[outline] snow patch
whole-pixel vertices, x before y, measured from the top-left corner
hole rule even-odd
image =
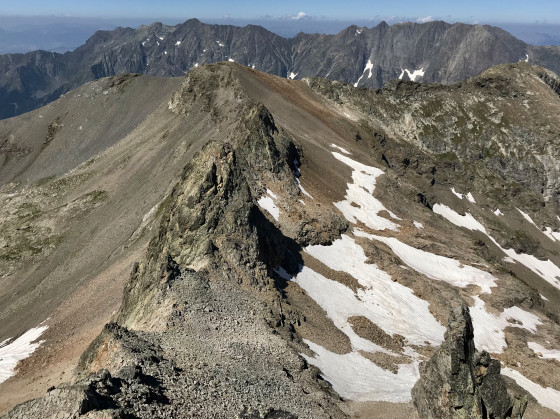
[[[279,220],[279,216],[280,212],[279,208],[276,206],[274,200],[276,197],[271,191],[267,189],[267,194],[270,196],[264,196],[260,198],[257,202],[259,206],[269,212],[273,218],[277,221]]]
[[[363,77],[364,76],[366,71],[369,71],[368,78],[368,79],[371,78],[372,74],[373,64],[368,58],[368,61],[364,69],[362,74],[355,84],[354,83],[354,87],[358,87],[358,85],[360,81]]]
[[[388,245],[397,256],[407,265],[418,272],[432,279],[445,282],[453,286],[463,288],[470,284],[476,285],[480,287],[483,293],[491,293],[491,288],[495,286],[496,278],[489,273],[469,265],[465,265],[454,259],[430,253],[410,246],[401,242],[395,238],[378,236],[366,233],[359,229],[355,229],[354,234],[359,237],[364,237],[382,242]]]
[[[3,341],[0,345],[0,384],[15,374],[15,369],[18,362],[30,356],[44,341],[35,342],[49,327],[45,325],[30,329],[25,333],[7,345],[8,340]]]
[[[553,359],[560,362],[560,350],[554,349],[547,349],[535,342],[528,342],[528,347],[533,350],[538,357],[544,359]]]
[[[423,229],[424,228],[423,224],[417,221],[413,221],[414,226],[419,229]]]
[[[488,312],[486,309],[484,301],[477,296],[472,297],[475,302],[474,306],[470,308],[470,312],[473,323],[475,345],[479,350],[483,349],[493,353],[501,353],[507,345],[505,338],[504,328],[511,327],[523,328],[535,334],[538,325],[542,324],[539,317],[518,307],[511,307],[506,309],[498,316]]]
[[[234,59],[230,58],[228,58],[228,61],[231,62],[235,62]]]
[[[370,401],[407,402],[411,400],[411,389],[419,378],[418,363],[400,365],[396,375],[379,367],[356,352],[341,355],[330,352],[321,346],[307,340],[303,340],[316,355],[312,357],[302,354],[307,361],[321,370],[323,378],[330,383],[335,391],[344,398],[361,402]]]
[[[181,43],[181,41],[178,41],[174,44],[177,46],[179,46]]]
[[[518,208],[516,208],[523,217],[530,223],[536,227],[537,227],[533,220],[532,219],[529,215]]]
[[[332,147],[337,149],[343,153],[347,155],[351,155],[351,153],[347,150],[344,148],[337,145],[333,143],[332,142],[331,147]]]
[[[287,77],[288,79],[292,79],[292,80],[296,77],[298,73],[290,72]]]
[[[469,213],[467,213],[463,216],[459,214],[455,211],[447,206],[442,204],[434,204],[433,208],[433,212],[442,216],[454,224],[458,226],[466,228],[470,230],[477,230],[482,232],[486,234],[486,230],[484,226],[480,223]]]
[[[458,198],[462,200],[463,198],[463,194],[461,194],[455,191],[454,187],[451,188],[452,193],[458,197]]]
[[[495,211],[492,212],[497,216],[502,216],[504,215],[500,210],[498,207]]]
[[[226,45],[224,44],[220,41],[214,41],[219,45],[217,46],[223,47]]]
[[[543,261],[538,259],[532,255],[522,253],[518,254],[514,249],[505,249],[491,236],[487,232],[483,225],[474,219],[470,213],[466,213],[463,217],[447,206],[440,204],[433,205],[433,211],[441,215],[457,226],[468,228],[468,229],[480,231],[487,235],[487,237],[509,257],[515,261],[524,265],[546,281],[560,290],[560,268],[549,260]],[[528,215],[519,210],[522,215],[527,218],[532,224],[532,221]]]
[[[472,192],[468,192],[465,196],[466,196],[467,200],[472,203],[476,203],[476,202],[472,194],[470,193]]]
[[[404,76],[405,71],[411,81],[416,81],[417,77],[418,79],[422,77],[423,77],[425,73],[424,68],[423,66],[421,69],[413,70],[415,71],[411,72],[407,69],[401,69],[401,73],[399,76],[399,81],[400,79],[401,81]]]
[[[353,223],[362,222],[368,227],[374,230],[382,230],[387,229],[396,231],[399,227],[397,224],[389,220],[378,215],[380,211],[384,210],[388,212],[392,218],[399,219],[396,215],[386,209],[382,203],[373,196],[377,178],[385,173],[380,169],[362,164],[351,159],[337,152],[332,152],[333,156],[353,169],[352,175],[353,184],[347,184],[347,188],[345,196],[346,200],[334,203],[335,207],[341,211],[347,220]]]
[[[517,384],[533,395],[541,405],[550,409],[560,414],[560,391],[554,389],[549,387],[544,388],[528,379],[517,371],[507,367],[501,369],[501,373],[515,380]]]
[[[305,280],[312,282],[318,299],[313,297],[312,292],[308,291],[311,297],[328,312],[335,312],[344,318],[359,315],[367,318],[391,335],[396,333],[406,337],[409,344],[424,345],[426,341],[436,346],[441,343],[445,329],[429,312],[428,302],[417,297],[411,289],[397,282],[393,282],[390,276],[374,264],[366,263],[367,258],[362,248],[349,235],[342,235],[341,239],[335,240],[331,246],[308,246],[305,251],[331,269],[345,272],[357,280],[362,287],[354,293],[351,289],[337,282],[321,277],[332,284],[330,291],[327,283],[320,287],[315,278],[320,275],[305,267],[301,273],[296,276],[295,281]],[[301,288],[310,288],[310,283],[304,283]],[[341,287],[347,289],[345,299],[343,289],[336,290]],[[361,349],[353,343],[355,349]],[[302,279],[300,275],[306,271]]]

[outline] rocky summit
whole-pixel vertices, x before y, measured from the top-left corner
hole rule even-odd
[[[398,79],[375,91],[317,77],[291,80],[233,62],[197,66],[182,77],[163,78],[134,74],[102,78],[82,85],[43,107],[0,123],[0,413],[7,418],[41,417],[366,418],[493,417],[560,418],[560,224],[558,172],[560,80],[552,71],[524,62],[495,66],[475,77],[452,84],[430,84]]]
[[[484,25],[450,24],[440,21],[424,23],[401,23],[390,26],[384,22],[372,28],[351,26],[335,35],[301,33],[290,39],[281,37],[259,26],[251,25],[243,27],[204,24],[195,18],[175,26],[169,26],[157,23],[135,29],[119,27],[112,31],[97,31],[86,43],[75,50],[63,54],[36,50],[25,54],[0,54],[0,98],[0,119],[21,114],[51,102],[70,90],[95,79],[127,73],[138,73],[156,76],[177,77],[200,65],[223,61],[231,61],[268,73],[292,79],[299,79],[316,76],[349,83],[359,87],[378,88],[395,79],[451,84],[475,76],[495,65],[523,61],[542,66],[556,72],[560,72],[560,48],[555,46],[539,47],[526,44],[500,28]]]

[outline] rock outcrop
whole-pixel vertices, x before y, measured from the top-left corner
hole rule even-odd
[[[421,377],[412,390],[413,401],[421,418],[522,418],[527,404],[527,396],[508,389],[505,379],[500,374],[500,361],[491,358],[486,351],[478,352],[475,347],[472,321],[467,306],[461,306],[454,309],[450,315],[448,329],[443,343],[430,360],[420,365]]]

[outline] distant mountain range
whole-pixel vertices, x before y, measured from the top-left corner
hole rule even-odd
[[[182,76],[192,68],[202,64],[229,60],[279,76],[298,79],[311,76],[317,76],[350,83],[360,87],[379,88],[390,80],[398,78],[429,82],[453,83],[479,74],[494,65],[525,60],[560,73],[560,47],[542,47],[529,45],[497,27],[435,21],[423,24],[403,23],[390,26],[384,22],[372,28],[350,26],[336,35],[312,34],[301,33],[293,38],[283,38],[259,26],[250,25],[243,27],[204,24],[194,18],[176,26],[168,26],[158,23],[137,28],[118,28],[112,31],[97,31],[85,44],[73,51],[62,54],[45,51],[0,55],[0,118],[11,117],[39,107],[56,99],[66,92],[91,80],[123,73],[138,73],[159,76]]]

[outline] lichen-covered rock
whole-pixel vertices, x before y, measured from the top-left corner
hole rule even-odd
[[[527,402],[527,397],[522,395],[510,395],[504,379],[500,374],[500,362],[491,358],[486,351],[478,352],[475,347],[472,322],[467,306],[455,307],[450,315],[448,329],[443,343],[430,360],[420,365],[420,379],[412,390],[413,401],[421,418],[502,418],[522,418]]]

